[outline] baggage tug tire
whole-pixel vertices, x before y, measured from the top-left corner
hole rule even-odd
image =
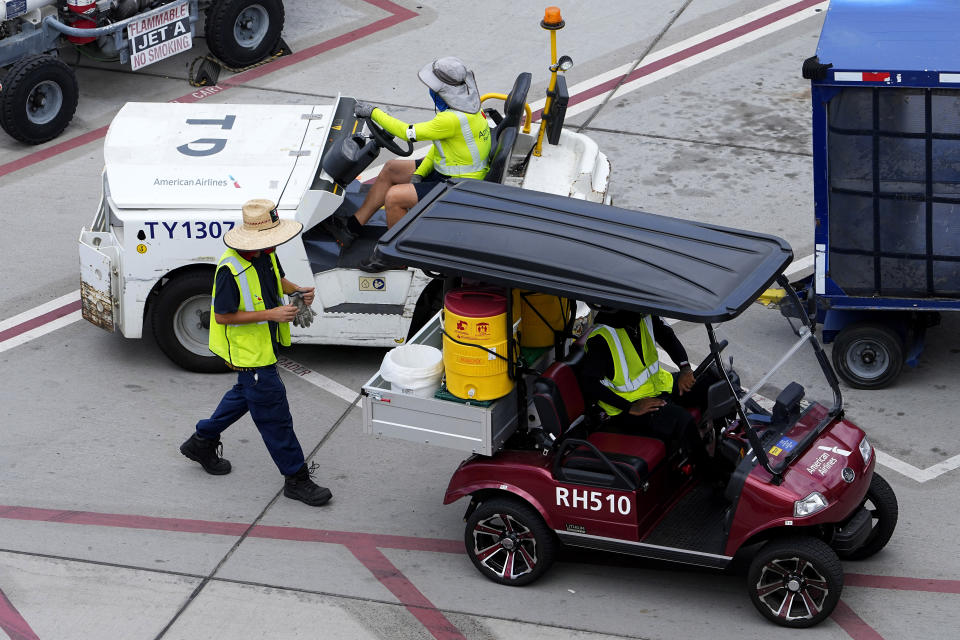
[[[202,373],[216,373],[229,371],[223,359],[209,351],[208,344],[211,297],[213,278],[212,271],[198,270],[175,276],[160,289],[152,305],[152,325],[155,338],[159,347],[172,361],[187,370]]]

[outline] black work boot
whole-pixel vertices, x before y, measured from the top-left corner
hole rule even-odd
[[[181,453],[188,458],[199,463],[207,473],[214,475],[224,475],[230,473],[232,467],[229,461],[220,457],[222,446],[219,439],[215,440],[205,439],[195,433],[180,446]]]
[[[339,246],[345,249],[349,249],[358,236],[357,234],[350,230],[347,222],[344,218],[333,215],[320,222],[320,226],[335,239]]]
[[[295,473],[286,477],[283,492],[286,497],[301,501],[310,506],[320,506],[326,504],[332,497],[332,493],[329,489],[319,486],[311,480],[311,471],[317,467],[313,464],[309,470],[305,464]]]

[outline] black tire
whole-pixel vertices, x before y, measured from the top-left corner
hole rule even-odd
[[[237,68],[246,67],[261,61],[277,51],[280,40],[285,16],[282,0],[216,0],[207,8],[205,22],[205,35],[209,49],[218,59],[230,67]]]
[[[44,143],[60,135],[70,122],[76,110],[78,99],[78,88],[74,71],[67,65],[52,55],[32,55],[23,58],[12,65],[4,78],[0,99],[0,126],[11,136],[21,142],[33,145]]]
[[[161,350],[176,364],[187,370],[202,373],[217,373],[229,370],[223,360],[208,350],[209,319],[213,281],[213,271],[204,270],[190,272],[174,277],[162,287],[152,305],[152,323],[154,336]]]
[[[534,582],[548,569],[555,559],[557,542],[552,532],[535,509],[522,500],[509,498],[495,498],[481,504],[468,519],[465,531],[465,546],[470,559],[482,574],[496,583],[513,586],[521,586]]]
[[[798,536],[772,540],[761,548],[751,563],[748,574],[748,590],[752,602],[765,617],[779,625],[791,628],[804,628],[814,626],[828,617],[833,611],[841,596],[843,582],[843,570],[839,559],[834,551],[824,542],[813,537]]]
[[[850,386],[859,389],[879,389],[888,386],[899,376],[904,362],[904,345],[899,335],[887,326],[874,323],[858,323],[842,329],[834,341],[832,352],[832,361],[839,376]]]
[[[874,555],[886,546],[895,530],[898,519],[898,504],[894,491],[883,477],[875,472],[862,506],[870,511],[872,522],[871,532],[863,545],[854,551],[840,556],[845,559],[854,560],[866,559]]]
[[[435,278],[428,283],[421,293],[415,306],[406,340],[408,341],[443,307],[443,279]]]

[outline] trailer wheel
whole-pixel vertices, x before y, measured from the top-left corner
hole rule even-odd
[[[819,623],[831,614],[840,598],[843,581],[843,568],[835,552],[823,541],[815,538],[799,536],[773,540],[761,548],[752,562],[748,574],[748,588],[752,602],[763,615],[778,625],[794,628],[810,627]]]
[[[282,0],[216,0],[206,10],[205,33],[209,49],[218,58],[228,66],[238,68],[246,67],[261,61],[274,52],[280,40],[284,19],[284,9]]]
[[[152,325],[155,338],[162,351],[175,363],[187,370],[202,373],[220,373],[228,370],[224,361],[209,350],[208,345],[211,299],[213,279],[211,272],[205,270],[189,272],[175,277],[160,289],[152,308]]]
[[[553,534],[541,517],[530,505],[517,499],[495,498],[481,504],[469,517],[465,531],[465,546],[470,559],[481,573],[492,581],[505,585],[522,586],[537,580],[552,564],[556,551],[556,544]]]
[[[858,323],[847,327],[840,331],[834,342],[832,353],[832,361],[840,377],[852,387],[862,389],[881,389],[892,383],[899,375],[904,363],[904,347],[901,339],[897,333],[885,325],[873,323]]]
[[[25,57],[12,65],[5,77],[0,95],[0,126],[12,137],[24,143],[34,145],[46,142],[58,136],[70,122],[75,112],[78,100],[78,89],[75,74],[70,67],[52,55],[33,55]]]
[[[875,472],[862,505],[871,513],[872,527],[866,541],[860,548],[841,556],[845,559],[854,560],[864,559],[872,556],[884,548],[892,536],[898,520],[898,504],[895,493],[885,479]]]
[[[432,318],[438,313],[443,306],[443,279],[435,278],[428,283],[421,293],[415,306],[406,340],[411,340],[416,333]]]

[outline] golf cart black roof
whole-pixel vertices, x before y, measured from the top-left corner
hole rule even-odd
[[[792,249],[783,239],[773,236],[630,210],[488,182],[465,180],[436,187],[381,238],[377,251],[392,262],[452,276],[458,275],[493,284],[574,298],[590,303],[698,322],[721,322],[735,317],[764,291],[792,260]]]

